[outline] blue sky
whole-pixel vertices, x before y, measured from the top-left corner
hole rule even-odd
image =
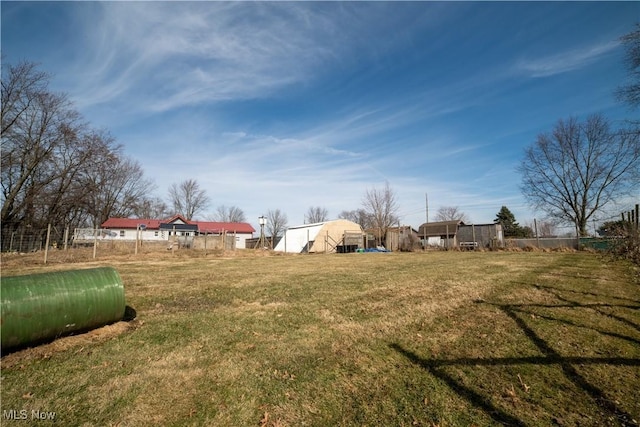
[[[324,206],[334,218],[342,211],[360,208],[365,191],[389,184],[397,196],[402,224],[417,227],[425,221],[425,192],[428,196],[431,219],[440,206],[457,206],[475,223],[491,223],[502,205],[509,207],[521,224],[543,216],[527,206],[519,190],[520,178],[515,168],[538,133],[550,131],[559,119],[601,112],[615,123],[634,114],[615,100],[613,92],[626,76],[619,38],[640,21],[640,2],[319,2],[2,2],[1,48],[5,61],[30,60],[53,75],[51,89],[69,94],[76,107],[94,127],[108,129],[157,185],[157,195],[165,198],[169,185],[190,178],[196,179],[211,197],[210,215],[218,205],[239,206],[257,229],[257,217],[271,209],[282,209],[292,225],[301,224],[309,206]]]

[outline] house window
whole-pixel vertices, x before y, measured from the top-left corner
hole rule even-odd
[[[125,237],[125,230],[120,230],[120,237]]]
[[[159,234],[158,231],[155,231],[154,234],[155,237],[158,237]]]

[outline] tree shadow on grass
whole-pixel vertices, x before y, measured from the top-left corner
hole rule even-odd
[[[640,305],[595,303],[581,303],[574,301],[562,296],[558,290],[552,287],[537,284],[533,286],[539,290],[543,290],[551,294],[561,301],[565,302],[568,306],[573,307],[591,308],[600,314],[609,317],[627,325],[639,331],[640,331],[640,325],[637,324],[621,316],[612,314],[602,310],[602,308],[623,308],[635,310],[640,310]],[[591,295],[601,297],[606,297],[602,295],[592,293],[572,291],[567,292],[580,293],[586,295]],[[633,301],[624,298],[612,297],[607,298],[622,299],[629,301]]]
[[[482,410],[495,421],[504,425],[522,426],[526,424],[514,416],[495,406],[487,396],[465,385],[443,370],[445,366],[471,366],[556,365],[560,367],[565,377],[580,389],[586,392],[600,409],[623,426],[638,426],[637,421],[616,402],[608,398],[604,392],[577,371],[574,365],[640,366],[640,359],[619,357],[564,357],[551,347],[519,314],[531,314],[525,307],[563,308],[567,307],[596,309],[605,305],[599,304],[581,304],[562,297],[557,293],[553,294],[566,304],[555,305],[527,304],[499,304],[482,301],[475,301],[476,304],[487,304],[497,308],[511,319],[540,352],[541,356],[493,358],[426,359],[396,343],[389,344],[391,348],[445,383],[455,392],[474,406]],[[613,318],[629,326],[637,329],[637,325],[619,316],[604,312],[602,314]],[[596,329],[596,332],[638,343],[637,339]],[[625,305],[624,307],[632,309],[640,309],[640,306]],[[549,316],[548,320],[563,321]],[[569,322],[574,326],[582,326]],[[610,304],[605,306],[616,306]]]
[[[474,364],[472,359],[443,360],[422,358],[396,343],[391,343],[390,347],[407,358],[408,360],[426,370],[432,375],[445,383],[448,387],[470,403],[482,410],[495,421],[505,425],[516,426],[526,426],[523,422],[493,405],[488,397],[464,385],[453,377],[440,368],[444,366],[459,365],[465,366]],[[489,358],[484,361],[491,363]]]

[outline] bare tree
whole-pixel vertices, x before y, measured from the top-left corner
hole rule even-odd
[[[170,186],[169,191],[169,197],[174,213],[183,215],[187,220],[191,220],[199,213],[206,209],[209,203],[209,199],[204,189],[201,189],[197,181],[192,179],[188,179],[178,184],[175,183]]]
[[[468,222],[470,221],[467,215],[463,212],[456,206],[443,206],[438,209],[435,218],[438,221],[448,221],[459,220],[464,222]]]
[[[3,64],[2,73],[1,150],[2,232],[24,226],[42,228],[49,224],[74,227],[100,224],[110,216],[127,216],[133,212],[133,207],[152,191],[153,185],[144,178],[142,169],[138,163],[124,156],[115,141],[107,132],[92,129],[73,108],[65,95],[52,93],[49,89],[49,76],[39,71],[33,63],[24,62],[14,66]]]
[[[246,217],[242,209],[238,207],[234,206],[226,207],[228,206],[221,205],[216,208],[216,213],[214,216],[214,221],[234,223],[246,222]]]
[[[636,130],[624,130],[612,131],[606,119],[600,115],[592,115],[582,124],[573,118],[559,121],[552,132],[539,135],[536,142],[525,151],[525,155],[518,169],[522,176],[522,192],[531,205],[547,213],[551,219],[574,224],[578,233],[583,236],[587,235],[587,222],[597,212],[613,201],[640,188],[640,132]]]
[[[385,237],[389,228],[398,223],[399,219],[397,215],[398,208],[395,193],[390,187],[388,181],[383,189],[378,189],[374,188],[366,191],[363,201],[363,208],[370,217],[373,226],[376,230],[378,245],[384,245]]]
[[[629,75],[628,83],[619,87],[616,93],[617,97],[634,109],[640,106],[640,23],[636,23],[634,30],[620,38],[620,39],[626,50],[625,61]]]
[[[350,221],[354,222],[360,225],[364,229],[368,229],[373,227],[373,222],[370,214],[363,209],[356,209],[358,210],[344,211],[341,212],[338,217],[342,219],[346,219]]]
[[[307,223],[316,223],[323,222],[328,220],[328,212],[326,208],[319,207],[315,207],[311,206],[313,207],[309,207],[305,216]]]
[[[90,189],[87,183],[87,178],[94,175],[95,170],[92,165],[105,140],[96,141],[96,131],[87,130],[83,124],[73,127],[69,124],[60,130],[61,138],[59,147],[55,150],[56,154],[52,156],[43,169],[49,171],[50,179],[38,198],[44,220],[53,224],[64,224],[72,226],[90,225],[87,198],[90,194]],[[111,140],[105,143],[110,144]]]
[[[138,218],[151,219],[162,219],[169,216],[169,210],[167,205],[161,198],[150,196],[144,198],[136,203],[133,209],[133,215]]]
[[[48,93],[49,76],[45,73],[37,70],[36,64],[24,61],[15,66],[3,64],[6,71],[3,75],[1,89],[1,103],[0,107],[1,127],[1,135],[7,135],[14,126],[19,127],[25,123],[21,123],[21,118],[30,113],[38,102],[38,100],[42,95]]]
[[[142,201],[155,189],[152,182],[144,178],[144,174],[140,164],[136,161],[122,155],[119,151],[105,147],[102,154],[93,159],[92,174],[88,177],[87,188],[91,191],[86,197],[89,203],[88,210],[94,222],[94,226],[98,226],[111,217],[127,217],[135,214],[136,206]]]
[[[78,114],[72,110],[66,96],[54,94],[48,91],[48,77],[43,73],[38,72],[33,64],[23,63],[15,67],[7,66],[2,81],[2,101],[1,168],[2,206],[0,220],[4,226],[14,223],[24,223],[35,225],[37,215],[39,196],[45,192],[45,188],[56,179],[55,168],[51,167],[59,148],[63,145],[65,129],[75,127],[78,120]]]
[[[267,219],[267,223],[266,226],[267,230],[267,234],[274,238],[282,235],[286,229],[288,225],[288,219],[286,214],[279,209],[269,210],[266,215]]]

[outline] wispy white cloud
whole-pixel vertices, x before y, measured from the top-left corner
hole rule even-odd
[[[90,48],[88,58],[76,75],[85,76],[78,101],[82,106],[106,102],[123,94],[136,95],[141,99],[131,98],[139,107],[159,111],[210,101],[260,97],[286,85],[307,78],[311,67],[316,67],[329,58],[338,47],[330,38],[331,22],[320,15],[307,22],[316,27],[314,32],[308,32],[304,26],[289,25],[288,20],[298,20],[295,3],[290,5],[206,2],[202,3],[107,3],[99,9],[90,8],[91,16],[86,17],[87,26],[84,35]],[[326,43],[316,43],[316,37],[323,37]]]
[[[330,64],[346,61],[365,50],[380,49],[361,37],[373,28],[372,21],[365,19],[362,14],[380,14],[385,5],[341,5],[282,3],[208,2],[180,3],[169,2],[149,3],[125,3],[99,4],[85,15],[86,60],[72,74],[76,77],[74,94],[81,108],[118,99],[127,93],[128,108],[160,112],[191,105],[229,100],[261,98],[294,84],[308,82]],[[325,13],[329,6],[332,13]]]
[[[579,69],[592,63],[615,49],[619,46],[619,42],[615,41],[608,41],[589,46],[558,53],[551,55],[533,59],[524,59],[518,62],[514,67],[517,72],[522,72],[532,77],[546,77],[574,70]]]

